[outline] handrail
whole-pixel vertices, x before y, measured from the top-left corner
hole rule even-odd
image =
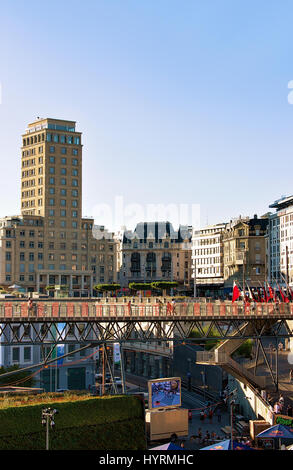
[[[33,299],[33,308],[29,308],[27,300],[0,300],[0,320],[7,320],[17,318],[35,318],[52,317],[61,318],[92,317],[117,318],[121,317],[126,318],[151,318],[158,317],[168,319],[180,318],[189,319],[216,318],[220,320],[235,318],[280,318],[293,319],[293,303],[284,304],[266,303],[255,305],[222,301],[203,303],[205,302],[190,302],[176,303],[174,307],[171,303],[128,304],[124,303],[102,303],[92,299],[85,301],[70,299],[65,301],[53,300]]]
[[[244,367],[240,364],[232,359],[227,353],[215,350],[217,351],[197,351],[196,356],[196,361],[200,363],[201,362],[210,363],[211,365],[215,364],[220,365],[226,365],[230,367],[236,371],[239,375],[246,378],[249,383],[252,382],[254,383],[263,382],[263,387],[265,384],[265,378],[262,376],[255,376]]]

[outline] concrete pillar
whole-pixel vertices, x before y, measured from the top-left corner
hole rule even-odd
[[[73,289],[73,277],[71,273],[69,276],[69,290],[72,291]]]
[[[36,273],[36,291],[39,292],[40,290],[40,274],[38,273]]]
[[[90,278],[90,297],[94,296],[93,295],[93,276],[91,273]]]
[[[144,359],[143,376],[146,377],[148,376],[149,362],[149,355],[144,353],[143,352]]]
[[[163,357],[160,357],[159,362],[159,378],[160,378],[164,377],[163,368]]]
[[[138,375],[142,375],[143,373],[143,353],[140,352],[138,355],[137,360],[137,365]]]
[[[135,361],[136,357],[136,353],[134,351],[130,353],[131,361],[130,365],[131,367],[130,366],[131,373],[135,373],[136,359]]]
[[[134,358],[134,368],[133,368],[135,376],[136,375],[138,375],[138,358],[139,354],[138,352],[134,352],[133,354]]]
[[[81,278],[81,289],[84,290],[84,276],[82,273]]]
[[[128,351],[126,351],[126,355],[127,359],[125,363],[126,365],[126,370],[127,372],[131,372],[131,355],[129,354],[132,354]]]
[[[150,378],[156,378],[155,375],[156,375],[155,370],[155,364],[154,357],[151,355],[150,354],[149,361],[149,372]]]

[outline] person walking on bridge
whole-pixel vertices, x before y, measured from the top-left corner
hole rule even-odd
[[[176,305],[175,299],[172,299],[172,313],[175,313],[175,309]]]
[[[168,300],[167,305],[167,315],[171,315],[172,313],[172,306],[170,302]]]

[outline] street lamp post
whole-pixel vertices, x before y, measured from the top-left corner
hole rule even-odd
[[[235,400],[231,400],[230,404],[231,418],[231,450],[233,450],[233,406],[235,402]]]
[[[43,426],[46,426],[46,450],[49,450],[49,428],[54,429],[55,424],[54,419],[53,420],[55,414],[59,414],[57,409],[47,408],[43,408],[42,411],[42,416],[41,414],[42,419],[41,422]]]
[[[206,380],[205,367],[204,365],[204,370],[201,371],[203,385],[204,393],[204,402],[206,402]]]

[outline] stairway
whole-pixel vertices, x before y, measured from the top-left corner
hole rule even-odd
[[[216,350],[214,351],[198,351],[196,354],[196,364],[214,365],[221,366],[225,371],[241,381],[243,383],[247,385],[251,385],[254,387],[264,389],[266,385],[266,376],[255,376],[244,367],[232,359],[229,355],[224,352],[220,352]]]
[[[251,384],[254,387],[264,389],[266,385],[266,376],[255,376],[246,368],[231,358],[231,356],[243,343],[246,339],[239,338],[237,339],[229,339],[224,341],[212,351],[201,351],[196,353],[196,362],[199,364],[217,365],[222,367],[226,372],[238,379],[243,383],[247,385]],[[237,336],[241,331],[246,337],[254,333],[253,325],[249,322],[241,326],[235,333]]]

